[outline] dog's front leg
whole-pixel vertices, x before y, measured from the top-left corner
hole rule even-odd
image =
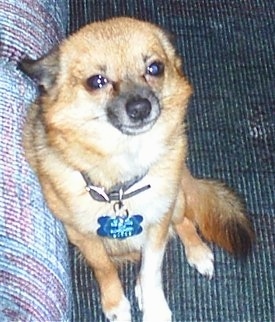
[[[146,242],[143,249],[142,256],[142,262],[140,274],[136,287],[136,296],[137,296],[140,308],[143,312],[143,322],[157,321],[166,322],[171,322],[172,315],[164,295],[162,280],[162,263],[168,236],[168,231],[170,216],[167,216],[160,224],[149,229]]]
[[[88,237],[79,233],[70,227],[66,227],[69,239],[73,244],[77,246],[93,270],[94,273],[100,288],[102,305],[104,313],[108,320],[119,322],[131,322],[130,304],[124,294],[123,290],[116,267],[107,254],[101,240],[96,237]]]

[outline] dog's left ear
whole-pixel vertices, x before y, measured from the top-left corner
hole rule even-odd
[[[46,92],[53,87],[56,81],[59,71],[59,50],[57,47],[45,56],[42,57],[37,60],[25,59],[19,64],[19,68],[29,76],[36,81],[42,90]]]

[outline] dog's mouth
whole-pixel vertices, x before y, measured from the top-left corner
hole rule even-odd
[[[139,89],[134,92],[121,94],[110,102],[107,107],[107,112],[108,120],[110,123],[124,134],[129,135],[136,135],[141,134],[150,130],[156,122],[160,114],[160,109],[159,100],[152,91],[146,88]]]

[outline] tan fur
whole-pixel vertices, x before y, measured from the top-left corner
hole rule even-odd
[[[245,215],[244,207],[237,195],[222,183],[210,180],[198,180],[193,178],[186,169],[185,174],[182,178],[182,185],[184,188],[186,200],[185,216],[197,225],[205,238],[210,241],[214,242],[231,253],[238,255],[246,255],[251,246],[251,242],[254,238],[254,234],[251,223]]]
[[[124,296],[114,262],[136,257],[149,242],[153,250],[164,247],[170,230],[175,227],[185,244],[195,244],[201,241],[194,228],[197,224],[206,238],[217,243],[231,252],[245,251],[250,247],[252,232],[250,225],[237,198],[223,184],[193,179],[185,165],[187,145],[184,123],[187,103],[192,91],[190,86],[181,71],[181,63],[165,33],[154,25],[126,18],[119,18],[89,25],[70,37],[51,53],[36,62],[24,61],[21,66],[28,74],[37,79],[42,89],[42,94],[30,109],[24,133],[24,145],[27,157],[38,176],[48,203],[53,212],[65,225],[70,241],[80,249],[93,269],[100,286],[104,311],[109,312],[112,307],[116,307]],[[85,183],[79,171],[86,171],[94,183],[107,189],[121,182],[125,182],[136,176],[145,175],[141,182],[150,184],[152,188],[124,201],[130,214],[140,213],[144,218],[143,234],[120,241],[99,237],[96,233],[98,217],[114,212],[111,204],[93,200],[85,189]],[[161,107],[160,116],[150,130],[137,135],[125,135],[111,124],[106,117],[106,106],[123,92],[128,92],[137,87],[146,87],[155,94]],[[87,78],[98,74],[106,75],[110,81],[103,89],[91,90],[87,85]],[[163,62],[165,69],[164,76],[154,77],[145,73],[146,66],[155,60]],[[244,233],[244,238],[238,236],[239,232]]]

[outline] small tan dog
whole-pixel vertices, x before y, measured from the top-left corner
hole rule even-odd
[[[80,249],[94,272],[100,287],[102,304],[105,315],[111,321],[131,321],[130,305],[124,294],[117,272],[117,264],[126,259],[135,260],[141,255],[141,269],[135,291],[143,314],[143,321],[171,321],[172,315],[163,293],[161,270],[164,251],[169,236],[175,230],[184,244],[188,262],[202,274],[211,277],[214,271],[212,252],[197,234],[196,225],[205,238],[216,243],[230,252],[239,254],[246,253],[251,246],[253,231],[237,197],[221,183],[193,178],[186,167],[187,142],[184,123],[187,103],[192,91],[188,82],[182,73],[181,62],[167,36],[161,29],[154,25],[128,18],[118,18],[88,25],[75,34],[46,56],[36,61],[25,60],[20,67],[28,74],[39,82],[41,95],[30,108],[24,134],[24,142],[27,158],[39,177],[48,204],[53,213],[64,223],[70,241]]]

